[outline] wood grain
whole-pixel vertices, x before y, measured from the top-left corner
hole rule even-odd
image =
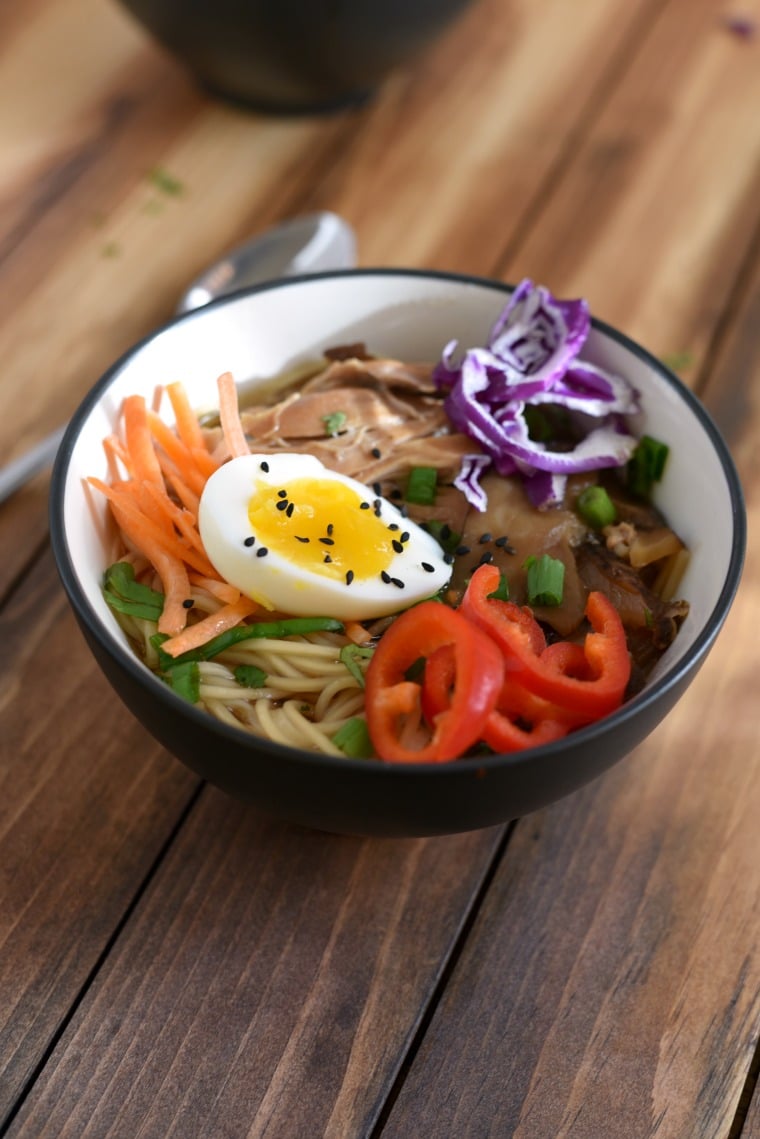
[[[341,1137],[367,1135],[419,1019],[419,1010],[427,1005],[499,838],[499,829],[451,838],[401,841],[361,840],[303,832],[267,819],[209,789],[177,841],[65,1037],[8,1135],[155,1136],[268,1135]]]
[[[260,1136],[350,1139],[508,1135],[520,1139],[757,1139],[760,965],[760,746],[755,722],[760,398],[760,40],[730,32],[723,9],[708,0],[584,0],[583,6],[480,0],[438,44],[394,76],[366,109],[326,118],[267,119],[210,102],[117,8],[90,0],[38,0],[0,10],[0,353],[0,455],[8,457],[61,421],[108,362],[169,314],[182,287],[209,259],[247,233],[300,208],[338,208],[356,226],[363,264],[413,264],[542,280],[562,293],[588,295],[593,309],[662,354],[689,353],[683,376],[702,391],[731,444],[746,488],[752,538],[743,587],[723,635],[685,699],[643,747],[596,784],[517,825],[507,846],[502,831],[407,843],[352,840],[297,831],[203,789],[144,734],[108,691],[67,613],[45,546],[45,477],[0,511],[0,654],[0,1060],[0,1133],[16,1136]],[[157,165],[179,179],[181,194],[160,196],[148,174]],[[746,0],[747,18],[760,17],[760,0]]]
[[[193,794],[198,781],[163,752],[119,704],[89,657],[58,589],[50,557],[42,558],[0,621],[1,668],[0,681],[0,1115],[2,1121],[56,1033]],[[22,699],[29,692],[37,693],[34,700]]]

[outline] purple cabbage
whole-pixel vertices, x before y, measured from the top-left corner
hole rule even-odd
[[[519,472],[532,502],[541,509],[562,503],[567,475],[621,465],[629,459],[638,440],[625,428],[624,416],[638,411],[638,395],[627,380],[579,358],[590,328],[589,308],[584,300],[559,301],[545,288],[525,279],[518,285],[492,329],[485,347],[470,348],[456,361],[457,342],[448,343],[433,374],[438,388],[447,392],[445,406],[451,425],[474,440],[483,454],[466,456],[455,483],[476,509],[483,511],[488,503],[479,479],[489,468],[504,476]],[[572,413],[582,427],[582,439],[571,449],[553,449],[530,436],[525,407],[551,404]]]

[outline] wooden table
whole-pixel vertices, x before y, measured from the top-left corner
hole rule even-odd
[[[397,1139],[483,1137],[526,1139],[759,1139],[760,730],[757,711],[760,550],[752,539],[742,590],[717,646],[688,694],[644,746],[594,784],[536,815],[485,832],[407,842],[337,837],[297,830],[206,787],[146,735],[100,677],[68,611],[48,549],[45,475],[0,508],[0,741],[0,1135],[7,1136]],[[0,8],[0,454],[5,462],[63,421],[111,360],[170,315],[183,286],[224,249],[278,219],[322,207],[340,212],[356,227],[362,264],[437,267],[516,280],[527,274],[562,296],[585,295],[593,311],[669,359],[712,410],[734,453],[747,494],[751,532],[760,508],[760,48],[760,0],[480,0],[428,50],[392,76],[368,106],[324,117],[272,118],[211,101],[109,0],[11,0]]]

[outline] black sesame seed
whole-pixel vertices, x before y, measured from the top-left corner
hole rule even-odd
[[[332,563],[332,559],[330,555],[329,554],[325,554],[323,560],[323,564],[327,564]]]
[[[482,544],[488,543],[492,540],[492,536],[490,532],[484,532],[480,537],[479,541]]]
[[[400,489],[396,488],[391,491],[388,497],[396,501],[403,498],[403,494]]]
[[[257,551],[256,557],[264,557],[269,553],[268,548],[261,546]]]
[[[393,550],[397,553],[402,553],[404,548],[401,542],[396,539],[392,539],[392,546]]]
[[[408,507],[404,504],[398,508],[399,512],[403,518],[408,518]]]
[[[447,565],[451,565],[454,560],[454,555],[450,553],[445,553],[443,556],[443,560]]]
[[[255,536],[249,536],[244,539],[244,543],[243,543],[246,547],[250,547],[254,545],[255,541]]]
[[[469,554],[471,551],[470,547],[466,545],[461,545],[456,548],[455,553],[458,556],[463,556]]]
[[[444,524],[441,528],[440,535],[443,540],[448,540],[451,536],[451,530],[449,524]]]
[[[397,531],[401,528],[400,527],[397,523],[392,523],[388,525],[389,532],[390,531]]]
[[[410,536],[409,532],[405,531],[400,535],[400,540],[403,544],[410,540]]]
[[[182,602],[183,608],[188,610],[193,608],[194,602],[192,598],[188,598]]]
[[[373,490],[376,495],[380,495],[382,490],[380,482],[375,482],[371,485]]]
[[[360,509],[365,510],[369,509],[371,505],[367,502],[362,502],[360,505]]]
[[[508,543],[508,536],[501,536],[495,540],[495,544],[497,547],[504,548]]]
[[[287,496],[287,491],[284,489],[280,489],[277,493],[278,497],[281,498],[286,498]]]
[[[294,511],[294,503],[290,502],[287,506],[286,511],[286,517],[291,518]]]
[[[379,448],[373,447],[371,451],[372,458],[379,459],[381,458],[381,452]]]
[[[401,589],[405,588],[405,583],[400,579],[395,577],[391,577],[391,583],[397,588]]]
[[[260,469],[266,473],[268,473],[270,468],[268,462],[264,461],[262,461],[260,465]]]
[[[279,511],[283,511],[287,509],[288,504],[286,500],[281,500],[276,503],[276,507]]]
[[[392,579],[390,575],[384,570],[382,570],[380,576],[382,581],[386,584],[390,583]]]
[[[334,529],[334,525],[331,523],[327,525],[327,529],[326,531],[328,536],[332,536]]]
[[[434,566],[426,562],[421,562],[421,566],[424,571],[430,573],[434,572]]]
[[[346,584],[349,585],[351,584],[354,578],[354,571],[349,569],[345,575]]]
[[[325,544],[323,545],[333,546],[335,543],[333,539],[328,537],[323,537],[318,539],[320,543]]]
[[[491,551],[484,551],[479,560],[479,565],[490,564],[493,560],[493,555]]]
[[[307,543],[311,540],[307,537],[301,536],[296,535],[295,537],[297,541],[298,541],[302,543]]]

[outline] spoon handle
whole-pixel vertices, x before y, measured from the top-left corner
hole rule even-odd
[[[43,439],[36,445],[17,459],[12,461],[0,470],[0,503],[3,502],[37,474],[52,464],[66,427],[60,427]]]

